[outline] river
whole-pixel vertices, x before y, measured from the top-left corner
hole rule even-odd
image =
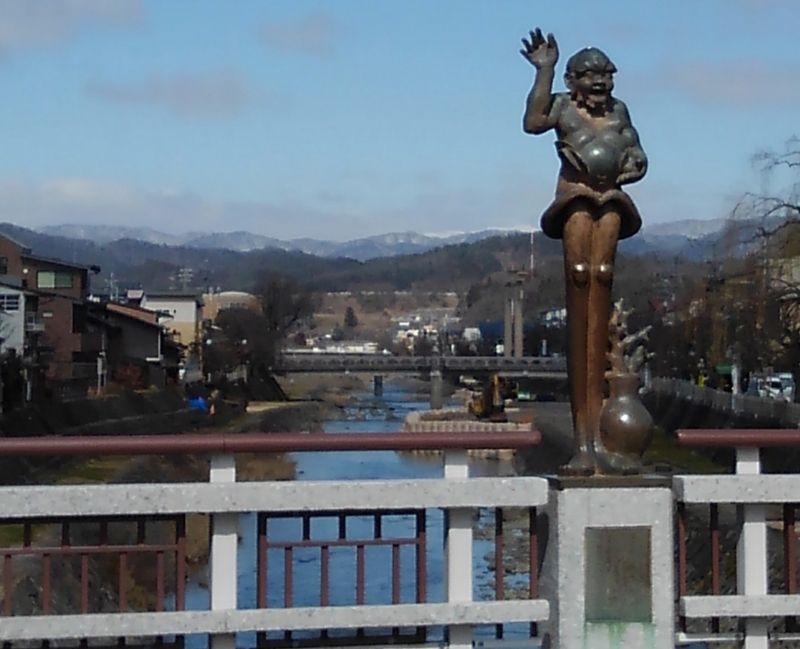
[[[296,481],[433,478],[442,476],[442,459],[440,455],[420,455],[387,451],[369,452],[317,452],[291,454],[296,466]],[[345,408],[345,418],[326,421],[322,429],[329,434],[369,432],[389,434],[400,430],[408,413],[429,409],[427,395],[415,394],[402,386],[387,382],[380,398],[366,392],[356,394],[353,404]],[[256,608],[255,554],[256,536],[256,515],[242,515],[239,522],[240,547],[238,568],[239,586],[239,608]],[[319,606],[320,550],[308,548],[294,551],[294,606]],[[443,516],[440,510],[429,510],[427,518],[427,542],[428,602],[442,601],[444,592],[443,579]],[[368,604],[391,603],[391,549],[386,547],[368,549],[366,553],[366,600]],[[330,551],[330,604],[335,605],[355,604],[354,564],[352,547]],[[268,604],[279,609],[283,604],[283,560],[280,549],[269,551]],[[482,598],[491,579],[486,556],[491,549],[489,541],[475,540],[475,598]],[[414,602],[413,550],[404,547],[401,556],[401,602]],[[469,470],[472,476],[513,475],[511,462],[474,459]],[[269,523],[269,540],[300,539],[300,520],[278,519]],[[208,609],[209,595],[202,576],[190,581],[187,590],[187,608],[193,610]],[[383,522],[383,532],[386,537],[413,537],[413,519],[408,516],[390,516]],[[372,538],[373,517],[348,517],[347,534],[349,538]],[[312,535],[335,539],[337,520],[329,518],[315,521],[312,525]],[[255,634],[240,634],[237,646],[255,646]],[[187,647],[206,647],[205,638],[187,638]]]

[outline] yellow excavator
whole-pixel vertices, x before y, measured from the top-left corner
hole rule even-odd
[[[505,399],[515,397],[516,385],[507,381],[497,374],[492,374],[488,382],[484,383],[481,392],[474,392],[472,397],[468,404],[468,412],[479,419],[487,419],[491,421],[506,422],[507,418],[504,410]]]

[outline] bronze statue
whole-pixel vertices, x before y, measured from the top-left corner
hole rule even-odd
[[[620,189],[621,185],[641,180],[647,169],[647,160],[625,104],[612,96],[614,64],[601,50],[589,46],[568,59],[564,77],[568,92],[553,93],[552,88],[559,48],[552,33],[545,39],[538,27],[523,43],[522,55],[536,68],[533,86],[528,96],[522,127],[526,133],[539,134],[555,129],[556,147],[561,163],[555,199],[541,217],[541,228],[548,237],[563,239],[566,284],[568,345],[568,370],[575,439],[575,454],[561,472],[574,475],[591,475],[598,471],[610,473],[628,472],[616,454],[606,452],[600,440],[599,419],[603,401],[613,274],[617,241],[634,235],[641,227],[641,218],[630,197]]]

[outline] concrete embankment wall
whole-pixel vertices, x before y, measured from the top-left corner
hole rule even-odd
[[[674,379],[657,378],[652,380],[651,385],[642,395],[643,400],[658,426],[669,434],[679,429],[755,429],[798,428],[800,424],[800,404],[744,395],[735,395],[730,393],[696,385],[690,382]],[[771,472],[797,472],[800,468],[800,449],[766,449],[761,453],[765,470]],[[733,464],[733,450],[708,450],[708,454],[724,464]]]

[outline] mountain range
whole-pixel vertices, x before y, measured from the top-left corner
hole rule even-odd
[[[147,228],[107,225],[66,224],[42,227],[37,230],[40,234],[88,241],[103,245],[125,239],[160,245],[194,248],[231,250],[241,252],[269,249],[300,252],[326,258],[346,258],[362,261],[378,258],[419,253],[443,246],[477,242],[491,237],[522,233],[522,231],[493,229],[444,235],[421,234],[416,232],[397,232],[340,242],[310,238],[283,240],[243,231],[206,233],[190,232],[174,235]],[[724,227],[726,219],[696,220],[689,219],[668,223],[645,225],[637,247],[664,249],[680,249],[692,241],[714,234]]]
[[[130,239],[159,245],[178,246],[191,248],[222,249],[243,252],[267,249],[301,252],[327,258],[347,258],[363,261],[380,257],[420,253],[441,246],[475,242],[487,238],[517,232],[512,230],[493,229],[439,236],[422,234],[414,232],[397,232],[340,242],[309,238],[283,240],[243,231],[205,233],[201,232],[189,232],[173,235],[146,228],[104,225],[64,224],[39,228],[38,233],[67,238],[92,241],[101,245],[124,239]]]
[[[92,278],[94,288],[106,286],[109,292],[126,287],[144,287],[150,290],[195,290],[213,287],[223,290],[250,290],[264,273],[279,273],[318,291],[424,290],[464,290],[507,268],[528,268],[534,251],[537,276],[545,278],[561,267],[561,244],[536,231],[533,251],[530,244],[530,232],[490,230],[439,237],[414,233],[396,233],[344,242],[299,239],[284,241],[243,232],[210,234],[192,233],[179,237],[145,229],[110,226],[63,226],[36,231],[9,223],[0,223],[0,231],[32,249],[35,254],[101,269]],[[746,252],[746,245],[752,245],[754,226],[742,223],[742,246],[732,246],[724,223],[684,221],[667,225],[645,226],[640,234],[620,242],[621,258],[663,264],[702,262]]]

